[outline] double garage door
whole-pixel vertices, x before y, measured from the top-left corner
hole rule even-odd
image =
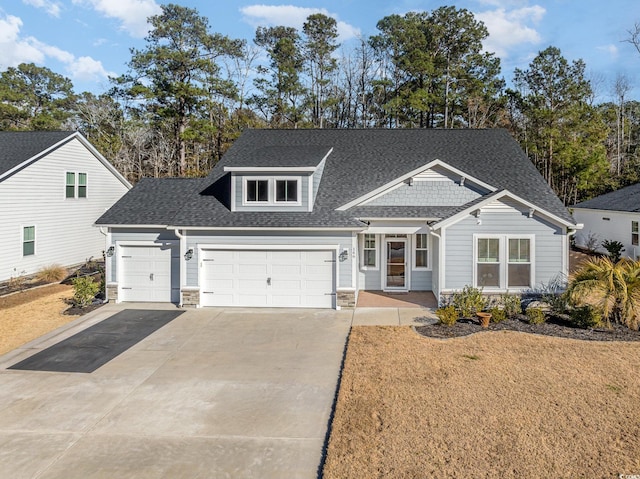
[[[203,250],[200,260],[200,302],[201,306],[285,307],[330,308],[334,307],[335,293],[335,252],[331,250]]]

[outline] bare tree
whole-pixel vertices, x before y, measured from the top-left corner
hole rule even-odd
[[[629,37],[626,39],[624,41],[633,45],[640,54],[640,22],[636,22],[633,29],[627,30]]]

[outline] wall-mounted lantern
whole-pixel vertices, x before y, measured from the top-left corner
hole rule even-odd
[[[191,247],[189,250],[188,249],[184,255],[184,259],[188,261],[192,259],[194,252],[194,251]]]
[[[115,247],[112,245],[107,249],[106,254],[107,257],[111,257],[113,256],[115,251]]]

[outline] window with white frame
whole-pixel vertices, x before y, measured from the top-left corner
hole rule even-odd
[[[275,202],[298,202],[298,180],[293,180],[284,179],[275,181],[276,193]]]
[[[66,198],[74,198],[75,196],[75,173],[73,172],[66,172],[65,195]]]
[[[269,202],[269,183],[266,179],[264,180],[246,180],[245,188],[246,190],[246,202]]]
[[[639,245],[639,222],[637,221],[632,221],[631,224],[631,239],[632,245],[636,246]]]
[[[29,256],[35,254],[35,226],[27,226],[23,228],[23,256]]]
[[[78,173],[78,185],[77,194],[78,198],[86,198],[87,196],[87,174],[85,173]]]
[[[363,249],[362,266],[365,268],[377,268],[377,239],[375,234],[364,234]]]
[[[533,283],[532,237],[521,237],[501,235],[476,238],[475,260],[476,274],[475,282],[477,287],[503,289],[513,288],[515,289],[531,287]]]
[[[428,269],[429,266],[428,261],[428,234],[415,234],[414,259],[415,262],[414,267],[416,269]]]
[[[244,178],[244,203],[249,204],[258,203],[266,205],[288,205],[292,206],[301,204],[301,178]]]

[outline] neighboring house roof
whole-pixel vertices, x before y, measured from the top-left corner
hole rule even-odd
[[[131,184],[95,149],[91,143],[78,132],[68,131],[0,131],[0,182],[18,172],[63,145],[74,139],[78,139],[103,165],[127,187],[131,189]]]
[[[602,195],[577,204],[573,207],[575,208],[610,210],[629,212],[640,212],[640,182],[615,191],[608,193]]]
[[[466,207],[376,207],[356,204],[343,210],[338,209],[436,160],[498,190],[509,190],[530,203],[567,223],[575,224],[574,220],[507,130],[480,130],[462,129],[442,130],[428,129],[412,130],[371,129],[311,130],[246,130],[206,178],[193,183],[193,191],[180,190],[181,197],[175,201],[181,205],[167,225],[179,227],[246,228],[257,227],[288,228],[361,228],[365,225],[359,219],[377,217],[408,217],[441,219],[462,211]],[[312,212],[231,212],[229,208],[230,174],[225,168],[274,166],[305,167],[317,165],[330,149]],[[141,202],[137,213],[123,207],[126,196],[99,220],[98,224],[156,224],[156,213],[145,214],[146,205]],[[146,198],[153,205],[162,204],[163,187],[158,181],[157,198]],[[284,154],[282,165],[276,161],[278,154]],[[173,202],[173,197],[163,199],[167,203]]]

